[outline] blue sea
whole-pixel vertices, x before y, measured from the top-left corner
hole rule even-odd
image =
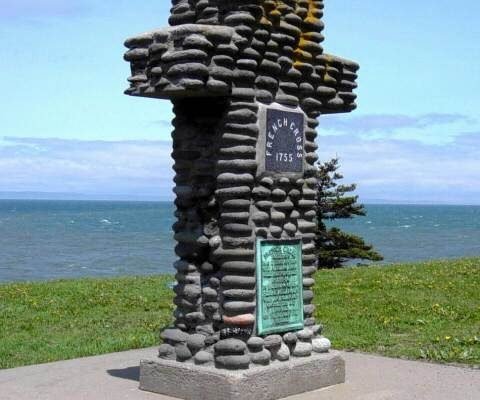
[[[0,200],[0,282],[32,280],[44,280],[90,276],[99,277],[126,275],[142,275],[172,273],[175,258],[171,227],[174,221],[172,204],[165,202],[38,201],[22,200]],[[335,223],[342,229],[360,235],[383,254],[387,263],[470,256],[480,256],[480,206],[381,205],[367,205],[368,216]]]

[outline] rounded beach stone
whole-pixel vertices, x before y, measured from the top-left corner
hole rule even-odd
[[[229,85],[226,83],[216,79],[210,78],[207,83],[207,89],[212,90],[210,91],[220,93],[224,92],[227,93],[229,89]]]
[[[179,329],[183,330],[187,330],[188,329],[187,325],[183,322],[181,321],[177,321],[175,324],[175,326]]]
[[[223,305],[225,312],[232,314],[240,314],[241,312],[241,315],[249,313],[255,310],[256,303],[254,302],[236,301],[225,301]]]
[[[250,357],[247,355],[222,355],[224,356],[219,356],[215,358],[216,366],[219,368],[234,370],[243,369],[248,369],[250,364]]]
[[[183,47],[186,48],[191,48],[195,49],[200,48],[204,48],[209,49],[213,47],[212,43],[205,38],[204,36],[197,34],[192,34],[185,38],[183,42]]]
[[[205,299],[214,300],[218,299],[217,298],[218,293],[215,289],[208,287],[204,287],[202,290],[203,295]]]
[[[296,189],[292,189],[289,193],[289,197],[292,199],[297,199],[301,197],[301,193],[300,191]]]
[[[300,219],[301,215],[297,210],[293,210],[290,215],[290,218],[294,220]]]
[[[287,345],[283,343],[282,344],[279,350],[276,352],[275,357],[277,360],[282,361],[288,361],[290,357],[290,351]]]
[[[267,336],[264,340],[264,347],[268,349],[277,348],[281,346],[282,342],[282,337],[279,335],[269,335],[271,336]]]
[[[214,271],[214,267],[211,263],[207,262],[204,262],[200,267],[201,271],[204,273],[210,273]]]
[[[271,213],[271,219],[274,223],[278,224],[282,224],[285,220],[286,219],[286,215],[284,213],[276,211],[275,211]]]
[[[264,350],[258,352],[250,353],[250,359],[252,363],[262,365],[267,365],[270,363],[271,359],[271,354],[268,350],[264,349]]]
[[[203,304],[204,311],[211,314],[216,312],[218,310],[219,306],[218,302],[214,301],[212,302],[207,302]]]
[[[296,343],[298,339],[296,334],[292,332],[287,332],[283,337],[284,342],[287,344],[294,344]]]
[[[209,282],[212,287],[216,288],[220,286],[220,279],[216,278],[218,277],[213,277],[211,278],[210,278]]]
[[[305,184],[305,180],[302,178],[298,179],[297,179],[295,183],[298,186],[303,186]]]
[[[277,238],[281,236],[283,230],[281,229],[283,228],[273,225],[271,225],[270,228],[270,232],[272,235],[273,236]]]
[[[219,341],[220,339],[220,335],[217,331],[217,333],[212,334],[206,337],[205,342],[205,346],[209,346],[213,345]]]
[[[221,238],[220,236],[214,236],[209,239],[209,243],[210,247],[215,249],[219,247],[221,244],[222,243]]]
[[[216,353],[221,354],[244,354],[246,348],[246,344],[242,341],[237,339],[228,339],[222,340],[216,343],[214,347]]]
[[[308,315],[312,315],[314,313],[315,309],[315,305],[311,304],[304,306],[304,314]]]
[[[323,330],[323,325],[319,324],[317,324],[313,326],[308,329],[311,329],[314,335],[318,335],[322,334]]]
[[[253,289],[256,284],[256,278],[251,276],[235,275],[226,275],[221,280],[223,287],[228,288],[240,288]]]
[[[187,341],[187,345],[188,347],[192,353],[196,353],[197,352],[205,347],[205,336],[201,334],[192,334]]]
[[[252,193],[255,198],[261,199],[265,199],[270,197],[271,193],[272,192],[268,189],[263,187],[257,187],[253,189]]]
[[[271,201],[265,200],[260,200],[262,201],[258,201],[254,204],[258,207],[257,208],[264,210],[270,210],[268,209],[272,208],[273,204]]]
[[[268,177],[263,177],[260,182],[265,186],[269,188],[273,186],[274,182],[272,178]]]
[[[261,238],[265,238],[265,240],[268,236],[269,231],[268,228],[258,228],[257,230],[256,228],[256,233],[257,237]]]
[[[252,337],[248,339],[247,344],[248,348],[252,351],[259,351],[263,349],[264,345],[264,339],[263,339],[259,337]]]
[[[247,301],[251,301],[255,298],[256,292],[255,290],[239,289],[229,289],[223,291],[223,295],[225,299],[233,299]]]
[[[312,278],[304,278],[303,281],[303,286],[307,288],[310,288],[314,286],[315,284],[315,280]]]
[[[304,342],[310,341],[310,340],[313,336],[313,332],[309,329],[304,329],[295,333],[300,341],[306,341]]]
[[[205,321],[205,315],[201,312],[193,312],[185,315],[185,319],[190,323],[195,325],[201,323]]]
[[[272,191],[272,196],[275,198],[280,199],[284,199],[287,195],[287,194],[284,190],[277,188]]]
[[[177,344],[175,347],[176,356],[177,360],[182,362],[185,361],[189,360],[192,356],[192,354],[186,344]]]
[[[195,265],[184,260],[179,260],[174,263],[174,265],[175,269],[180,272],[185,273],[189,273],[198,271]]]
[[[296,357],[307,357],[311,355],[312,351],[312,344],[305,342],[297,342],[293,351],[293,355]]]
[[[254,213],[252,217],[252,220],[258,225],[266,224],[268,223],[270,218],[268,214],[264,212],[259,211],[255,213]]]
[[[189,335],[179,329],[166,329],[166,330],[162,332],[161,337],[164,341],[174,343],[185,343],[188,339]]]
[[[255,316],[252,314],[241,314],[243,315],[232,316],[234,317],[223,316],[223,322],[228,325],[233,326],[248,326],[254,324],[255,320]]]
[[[309,302],[313,300],[314,296],[313,291],[311,290],[304,290],[303,293],[303,298],[304,302]]]
[[[166,359],[175,360],[176,358],[175,348],[172,346],[168,344],[161,344],[159,348],[159,358]]]
[[[324,337],[320,337],[322,338],[316,338],[312,340],[313,351],[319,353],[326,353],[330,350],[331,346],[331,344],[330,340]]]
[[[297,229],[295,225],[292,223],[288,223],[284,225],[284,229],[287,233],[291,234],[295,234]]]
[[[213,334],[214,332],[213,328],[210,323],[209,325],[207,322],[207,324],[201,325],[196,326],[195,331],[196,329],[196,332],[201,334],[207,337]]]
[[[194,356],[194,360],[195,364],[201,365],[209,363],[213,361],[213,355],[210,353],[206,351],[200,351]]]
[[[249,219],[250,215],[250,213],[248,212],[244,212],[241,211],[237,212],[222,212],[220,215],[220,219],[221,217],[222,221],[229,222],[238,222],[247,223]]]

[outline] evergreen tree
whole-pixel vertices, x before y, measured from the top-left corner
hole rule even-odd
[[[340,268],[347,260],[363,260],[380,261],[384,258],[373,249],[372,245],[367,245],[361,237],[344,232],[335,227],[327,228],[325,222],[331,220],[352,218],[356,216],[366,216],[364,205],[358,203],[358,196],[350,194],[356,190],[356,184],[346,185],[336,183],[344,177],[338,172],[340,165],[337,157],[327,162],[317,164],[318,194],[317,225],[316,239],[319,267],[325,269]]]

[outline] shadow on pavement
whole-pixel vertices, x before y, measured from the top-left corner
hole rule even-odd
[[[135,381],[139,381],[140,371],[139,365],[134,367],[130,367],[122,369],[113,369],[107,370],[107,373],[111,376],[118,378],[131,380]]]

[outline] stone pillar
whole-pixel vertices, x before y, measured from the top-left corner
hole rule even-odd
[[[329,352],[329,341],[322,336],[322,327],[315,322],[313,299],[314,274],[317,270],[315,242],[317,186],[315,175],[318,119],[322,114],[348,112],[354,109],[357,63],[324,54],[322,30],[323,0],[172,0],[171,27],[143,34],[127,40],[128,51],[124,57],[132,66],[128,95],[172,100],[174,106],[173,157],[175,161],[176,222],[173,227],[177,244],[175,315],[175,325],[161,334],[160,359],[220,370],[242,370],[308,359],[312,354]],[[296,253],[298,257],[298,280],[295,274]]]

